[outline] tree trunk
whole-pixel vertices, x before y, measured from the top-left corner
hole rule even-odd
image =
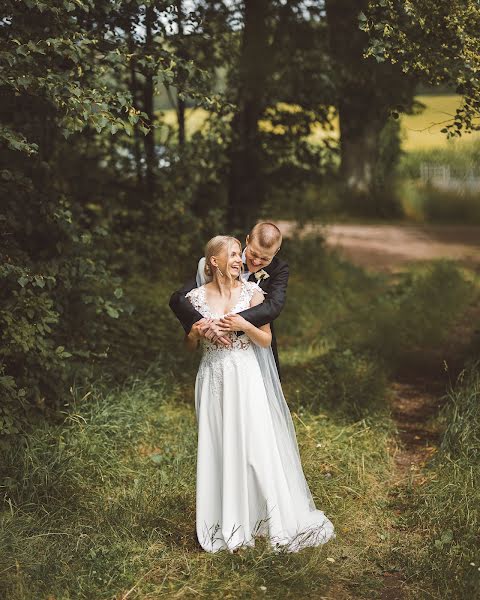
[[[387,119],[376,119],[360,120],[356,111],[351,111],[349,106],[344,106],[340,102],[339,111],[341,150],[341,167],[340,171],[342,180],[346,186],[349,193],[359,197],[371,195],[375,184],[374,175],[378,155],[380,134]]]
[[[184,148],[186,136],[185,131],[185,101],[181,95],[183,91],[180,80],[177,87],[177,99],[176,106],[178,129],[178,139],[180,151]],[[179,57],[186,60],[186,54],[184,46],[184,34],[183,21],[184,17],[183,8],[183,0],[177,0],[177,21],[179,41]]]
[[[244,25],[237,89],[238,110],[232,121],[232,143],[230,151],[230,167],[228,191],[229,211],[228,215],[229,225],[232,231],[240,231],[244,233],[252,227],[264,198],[265,192],[262,151],[258,131],[258,122],[264,111],[264,91],[269,69],[269,53],[267,20],[269,0],[245,0]]]
[[[389,100],[376,92],[377,87],[386,84],[382,79],[377,62],[363,58],[363,54],[368,42],[368,37],[359,27],[358,14],[368,6],[368,0],[326,0],[326,7],[330,47],[335,66],[337,97],[337,107],[339,116],[341,160],[340,174],[349,196],[369,197],[373,191],[375,166],[377,159],[380,133],[388,118]]]
[[[401,65],[388,62],[379,63],[372,58],[363,58],[369,42],[368,35],[360,29],[359,14],[368,8],[369,0],[325,0],[330,50],[333,66],[332,70],[336,91],[336,105],[338,110],[340,125],[341,166],[340,173],[345,192],[344,201],[349,208],[364,214],[369,212],[378,216],[392,216],[399,213],[399,204],[391,191],[385,187],[392,178],[400,153],[400,138],[392,132],[396,129],[387,126],[391,108],[402,106],[405,111],[411,108],[415,89],[415,77],[403,73]],[[388,144],[388,158],[385,162],[385,144]]]
[[[133,148],[137,178],[137,184],[141,187],[143,183],[143,177],[141,159],[142,159],[139,135],[137,128],[134,128]],[[135,60],[132,58],[130,61],[130,78],[129,85],[132,96],[134,106],[137,106],[139,88],[136,70]],[[132,28],[134,27],[134,23],[131,21],[128,39],[129,49],[129,53],[133,56],[135,53],[135,45],[132,32]]]
[[[154,124],[154,114],[153,105],[154,95],[153,74],[150,68],[147,68],[145,75],[144,90],[144,111],[148,117],[148,122],[150,130],[144,137],[144,142],[146,166],[146,184],[148,199],[152,202],[155,192],[155,172],[156,168],[155,159],[155,144],[153,122]],[[146,8],[145,25],[146,38],[145,45],[145,55],[152,55],[153,49],[153,28],[155,16],[154,6],[149,6]]]

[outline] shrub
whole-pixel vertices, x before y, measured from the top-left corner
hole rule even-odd
[[[383,363],[388,370],[394,371],[403,366],[428,365],[435,356],[456,318],[462,314],[474,292],[473,287],[466,280],[456,265],[447,261],[440,261],[410,270],[398,275],[398,281],[393,285],[387,287],[372,300],[368,306],[359,307],[356,323],[351,324],[348,328],[341,326],[338,334],[348,338],[352,348],[373,354]]]
[[[285,369],[284,379],[287,383],[289,401],[294,401],[297,406],[305,407],[314,413],[318,413],[327,408],[333,408],[348,417],[356,420],[363,418],[385,407],[385,399],[387,387],[387,382],[385,373],[381,366],[369,357],[355,353],[350,350],[342,350],[334,349],[319,358],[306,364],[296,364],[294,369]]]
[[[9,437],[27,428],[34,419],[43,417],[46,411],[58,408],[65,392],[75,379],[87,373],[95,362],[105,353],[107,322],[118,317],[122,309],[120,281],[108,271],[101,243],[105,230],[88,231],[81,226],[66,200],[60,197],[54,188],[32,193],[28,202],[19,201],[18,179],[0,180],[0,193],[5,197],[0,220],[0,229],[5,238],[3,263],[0,267],[0,326],[2,345],[0,352],[0,385],[4,390],[0,411],[0,439],[4,444]]]
[[[287,304],[278,322],[277,330],[281,339],[280,346],[284,377],[290,399],[319,411],[324,406],[339,406],[342,412],[356,418],[385,405],[386,377],[403,369],[442,368],[442,346],[457,318],[462,314],[474,293],[474,287],[467,281],[458,267],[447,261],[418,266],[395,276],[371,274],[342,260],[334,253],[327,251],[321,238],[287,240],[284,251],[291,268]],[[299,366],[302,376],[295,375]]]

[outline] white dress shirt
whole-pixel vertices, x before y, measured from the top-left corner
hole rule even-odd
[[[245,252],[246,254],[246,249],[244,249],[242,255],[242,259],[244,267],[244,270],[242,274],[241,273],[241,277],[244,281],[248,281],[249,278],[251,274],[248,270],[246,261],[246,257]]]

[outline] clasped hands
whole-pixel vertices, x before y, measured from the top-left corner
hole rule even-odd
[[[191,333],[198,339],[204,338],[215,344],[226,347],[232,346],[232,341],[228,334],[229,332],[238,331],[242,331],[247,332],[251,324],[238,314],[231,314],[223,317],[215,319],[211,318],[203,318],[195,323],[192,327]]]

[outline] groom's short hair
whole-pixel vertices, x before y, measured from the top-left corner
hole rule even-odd
[[[260,222],[253,227],[249,235],[249,240],[255,240],[263,248],[269,249],[276,245],[280,246],[282,242],[282,236],[281,232],[277,226],[270,222]]]

